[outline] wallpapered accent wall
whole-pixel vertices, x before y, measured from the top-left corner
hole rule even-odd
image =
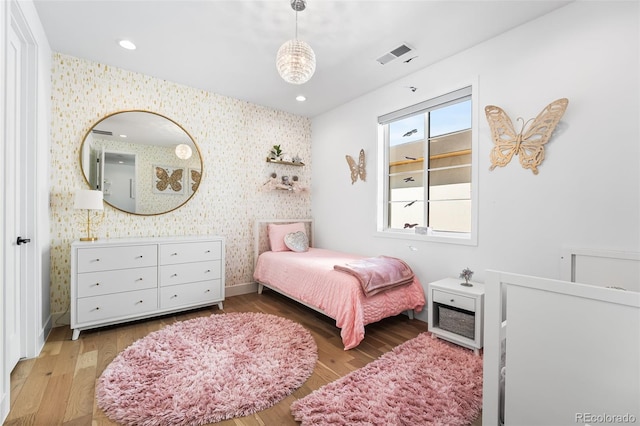
[[[311,202],[309,192],[265,191],[265,184],[271,173],[297,175],[304,186],[310,186],[311,123],[309,119],[197,89],[94,62],[56,53],[53,58],[52,83],[52,131],[50,200],[51,206],[51,311],[54,316],[68,311],[70,292],[70,244],[84,234],[85,216],[73,210],[73,195],[76,190],[87,188],[80,166],[79,153],[83,138],[90,128],[105,115],[118,111],[139,109],[159,113],[177,122],[193,137],[203,156],[203,172],[201,185],[194,197],[184,206],[172,212],[156,216],[139,216],[127,214],[105,205],[105,215],[95,235],[102,238],[190,235],[218,235],[226,237],[226,287],[253,282],[253,223],[256,218],[311,217]],[[306,166],[300,167],[267,163],[266,159],[273,144],[279,144],[287,154],[300,156]]]

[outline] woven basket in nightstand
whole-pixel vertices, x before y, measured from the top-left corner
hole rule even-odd
[[[475,339],[475,318],[474,313],[454,308],[444,305],[439,305],[439,327],[444,330],[466,337],[470,339]]]

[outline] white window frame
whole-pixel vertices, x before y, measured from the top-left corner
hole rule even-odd
[[[388,178],[389,148],[386,143],[389,139],[387,124],[378,124],[378,175],[377,230],[376,235],[382,237],[442,243],[449,243],[465,245],[477,245],[478,239],[478,192],[479,184],[478,180],[479,146],[478,140],[479,134],[478,128],[479,118],[478,87],[477,78],[472,81],[458,85],[451,90],[444,90],[439,94],[431,96],[427,100],[378,117],[378,123],[394,121],[404,116],[408,116],[425,109],[437,98],[443,99],[448,95],[457,93],[466,88],[470,88],[472,108],[471,117],[472,123],[471,128],[472,132],[471,147],[472,151],[471,166],[471,231],[467,233],[446,232],[429,230],[428,234],[417,234],[414,229],[393,229],[388,227],[388,205],[389,193]]]

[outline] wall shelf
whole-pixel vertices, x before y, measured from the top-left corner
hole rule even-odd
[[[297,166],[304,166],[305,164],[301,162],[291,162],[276,160],[270,159],[272,158],[267,157],[266,161],[272,163],[288,165]]]

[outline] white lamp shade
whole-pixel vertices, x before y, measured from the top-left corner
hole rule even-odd
[[[78,190],[75,194],[74,205],[74,209],[101,210],[103,210],[103,195],[102,191],[96,190]]]
[[[289,40],[282,45],[277,53],[276,66],[281,77],[287,82],[293,84],[302,84],[306,82],[313,76],[316,66],[316,59],[315,54],[311,47],[306,42],[298,40]]]
[[[181,159],[185,160],[190,158],[192,154],[192,150],[190,146],[185,144],[180,144],[176,146],[175,151],[176,156]]]

